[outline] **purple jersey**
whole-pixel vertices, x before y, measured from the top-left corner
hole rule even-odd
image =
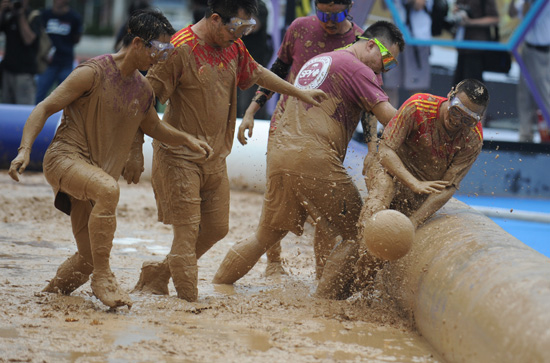
[[[352,27],[347,33],[332,35],[327,33],[323,28],[318,18],[314,15],[311,16],[301,17],[293,21],[286,32],[283,40],[278,52],[278,58],[287,64],[291,65],[290,71],[286,79],[288,82],[293,83],[297,74],[303,65],[311,58],[322,53],[330,52],[334,50],[345,46],[354,42],[357,36],[362,34],[363,30],[358,26],[352,23]],[[271,122],[271,130],[275,130],[277,121],[283,113],[288,96],[282,94],[273,115]]]
[[[302,174],[330,180],[337,180],[348,177],[343,162],[348,144],[359,121],[361,111],[371,111],[374,106],[380,102],[388,101],[388,97],[381,88],[377,76],[372,69],[361,62],[349,50],[340,50],[322,54],[311,59],[303,66],[296,78],[294,85],[302,89],[322,89],[329,97],[318,107],[309,105],[293,97],[289,98],[276,130],[272,132],[270,149],[268,156],[270,163],[270,173],[282,170],[292,173],[298,171]],[[307,158],[299,158],[295,155],[307,155]]]

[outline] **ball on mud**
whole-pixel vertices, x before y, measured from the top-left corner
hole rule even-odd
[[[366,246],[369,252],[378,258],[389,261],[397,260],[405,255],[410,249],[414,239],[415,229],[409,218],[396,210],[388,209],[376,213],[366,221],[364,231],[363,242]]]

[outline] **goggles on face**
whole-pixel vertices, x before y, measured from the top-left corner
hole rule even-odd
[[[340,23],[344,21],[347,17],[349,12],[349,8],[348,8],[344,10],[343,11],[334,13],[332,12],[323,12],[321,11],[322,10],[316,9],[316,15],[321,22],[326,23],[330,21],[337,23]]]
[[[223,20],[226,19],[219,14],[224,22],[224,24],[230,33],[234,35],[235,37],[240,38],[249,34],[253,31],[256,24],[256,20],[252,18],[248,20],[243,19],[236,17],[231,18],[227,21]]]
[[[459,119],[461,123],[468,127],[474,127],[482,118],[482,116],[466,107],[457,96],[451,96],[449,103],[449,115],[454,119]]]
[[[157,40],[153,40],[145,43],[153,49],[151,53],[151,57],[155,58],[155,57],[159,56],[159,60],[163,61],[167,59],[169,55],[174,48],[174,45],[170,43],[163,43]]]
[[[387,72],[392,69],[396,67],[398,65],[398,61],[397,60],[389,51],[378,39],[374,38],[372,38],[373,41],[375,42],[379,49],[382,57],[383,68],[383,72]],[[372,39],[371,38],[361,37],[363,36],[357,36],[358,39],[370,40]]]

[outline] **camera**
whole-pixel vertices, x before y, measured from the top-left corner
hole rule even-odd
[[[449,24],[450,29],[451,33],[455,33],[458,26],[462,25],[465,17],[471,17],[470,12],[470,6],[462,4],[456,4],[457,10],[449,13],[445,19],[446,23]]]
[[[14,10],[18,10],[21,9],[22,5],[22,4],[21,0],[11,0],[12,7]]]

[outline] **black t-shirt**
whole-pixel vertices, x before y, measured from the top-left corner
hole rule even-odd
[[[273,53],[273,49],[268,38],[267,30],[266,28],[268,16],[268,9],[263,1],[258,1],[258,18],[261,23],[261,28],[255,32],[243,37],[242,40],[250,54],[258,63],[265,67],[271,59]]]
[[[57,15],[53,13],[52,9],[47,9],[42,12],[42,19],[44,27],[50,38],[55,49],[55,52],[52,60],[52,64],[63,66],[72,66],[74,59],[74,46],[80,39],[82,32],[82,21],[80,15],[73,10],[61,15]]]
[[[27,73],[36,74],[36,58],[38,47],[38,41],[40,33],[41,21],[40,16],[35,16],[30,24],[32,31],[37,35],[34,41],[29,45],[25,45],[20,33],[18,20],[11,11],[7,11],[2,14],[2,22],[0,25],[0,30],[6,33],[6,41],[5,52],[2,64],[4,69],[14,73]],[[27,11],[25,15],[28,20],[31,11]]]

